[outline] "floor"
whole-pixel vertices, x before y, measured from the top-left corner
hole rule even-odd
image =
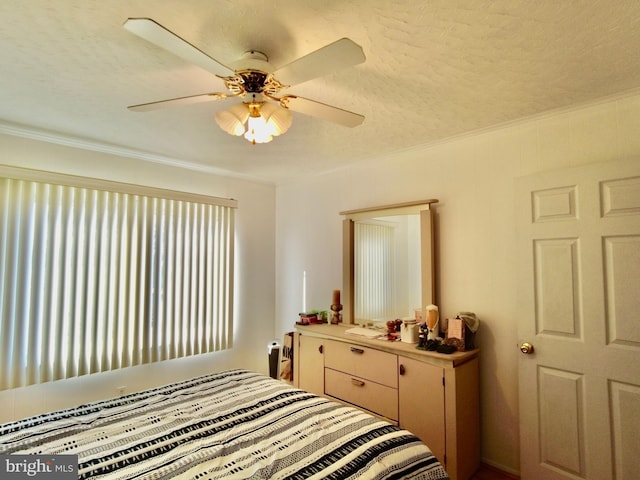
[[[520,478],[514,475],[503,472],[487,465],[482,464],[480,468],[476,473],[470,480],[516,480]]]

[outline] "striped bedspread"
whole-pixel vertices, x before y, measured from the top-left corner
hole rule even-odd
[[[342,480],[354,478],[371,479],[447,479],[447,475],[425,445],[409,433],[364,413],[294,388],[265,376],[244,370],[230,370],[124,396],[0,425],[0,454],[73,454],[79,457],[78,473],[80,478],[130,479],[197,478],[202,479],[298,479],[309,478]]]

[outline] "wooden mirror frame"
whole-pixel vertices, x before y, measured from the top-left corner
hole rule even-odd
[[[425,318],[424,306],[436,303],[435,266],[434,249],[434,226],[432,204],[438,203],[437,199],[423,200],[340,212],[345,218],[343,222],[343,298],[342,323],[354,324],[354,221],[384,216],[414,214],[420,214],[421,276],[421,287],[423,318]]]

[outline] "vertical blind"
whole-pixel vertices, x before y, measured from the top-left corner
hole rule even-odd
[[[354,251],[358,253],[354,259],[354,285],[356,302],[354,306],[354,315],[356,319],[393,319],[395,309],[394,301],[396,297],[395,290],[395,247],[394,243],[395,233],[393,226],[374,223],[356,222],[354,226]]]
[[[233,310],[234,207],[226,205],[18,179],[0,178],[0,390],[225,349],[231,346]]]

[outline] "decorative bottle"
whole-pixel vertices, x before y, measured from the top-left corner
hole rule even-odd
[[[426,325],[428,330],[427,335],[427,340],[435,340],[440,338],[439,335],[440,331],[439,326],[439,314],[438,307],[432,304],[425,307],[426,313]]]

